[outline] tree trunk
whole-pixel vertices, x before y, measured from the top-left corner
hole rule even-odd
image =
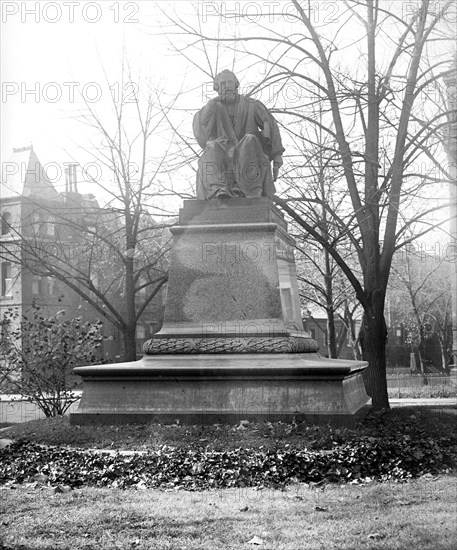
[[[327,309],[327,320],[328,350],[328,354],[329,358],[338,358],[337,351],[336,332],[335,327],[335,323],[334,312],[332,307]]]
[[[442,337],[440,335],[438,339],[439,341],[440,350],[441,358],[441,372],[442,370],[445,374],[447,370],[447,359],[445,347],[445,343]]]
[[[125,287],[126,327],[123,333],[124,343],[124,361],[136,361],[136,315],[135,292],[134,267],[134,261],[136,241],[133,236],[133,229],[130,219],[126,225],[126,248],[127,252],[124,259],[125,273]]]
[[[360,336],[360,341],[362,349],[362,356],[363,360],[368,361],[369,365],[364,372],[364,380],[367,393],[372,399],[372,405],[374,410],[389,409],[386,374],[386,355],[385,351],[387,340],[387,331],[383,309],[383,300],[374,300],[371,306],[371,310],[364,313]]]
[[[423,375],[425,372],[423,357],[420,347],[419,346],[418,353],[420,369],[420,371]]]
[[[330,256],[328,250],[324,249],[325,263],[325,287],[326,291],[325,298],[326,302],[327,324],[327,340],[328,356],[331,358],[337,358],[336,343],[335,321],[333,297],[333,277],[330,262]],[[323,214],[325,221],[325,210]]]
[[[135,324],[126,326],[122,333],[124,346],[124,360],[127,362],[136,360],[136,328]]]
[[[343,322],[345,328],[346,334],[349,338],[353,354],[354,360],[360,360],[362,359],[360,351],[359,341],[360,337],[356,333],[356,323],[353,317],[353,313],[349,309],[346,301],[345,305]]]
[[[341,331],[338,337],[336,353],[336,358],[339,358],[343,348],[345,344],[348,337],[348,328],[344,323],[341,328]]]
[[[418,315],[419,329],[419,337],[418,352],[420,368],[422,374],[425,374],[424,356],[425,342],[425,335],[424,326],[419,316]]]

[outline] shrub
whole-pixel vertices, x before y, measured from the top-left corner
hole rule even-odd
[[[72,403],[80,398],[74,392],[78,380],[72,375],[73,368],[82,364],[88,364],[101,361],[101,346],[103,339],[100,320],[95,323],[83,322],[80,317],[62,320],[65,315],[63,310],[50,317],[45,316],[39,306],[34,305],[28,314],[20,317],[16,309],[11,308],[4,313],[1,323],[3,328],[0,349],[4,359],[0,367],[2,375],[0,379],[8,379],[10,391],[21,394],[25,398],[37,405],[47,417],[62,415],[66,412]]]

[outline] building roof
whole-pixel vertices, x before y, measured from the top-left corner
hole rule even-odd
[[[8,162],[3,164],[2,171],[2,176],[0,182],[0,201],[8,198],[33,197],[46,200],[62,200],[60,196],[47,176],[32,146],[13,149],[13,154]]]
[[[311,317],[316,320],[327,320],[328,316],[325,308],[321,307],[311,302],[307,302],[306,307],[302,307],[302,317],[307,318]],[[360,306],[353,314],[353,319],[356,321],[360,321],[363,315],[363,311]],[[337,314],[335,317],[337,320],[341,320]]]

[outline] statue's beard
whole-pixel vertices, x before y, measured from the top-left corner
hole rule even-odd
[[[221,101],[225,103],[235,103],[237,99],[237,92],[235,91],[227,91],[222,94],[221,95]]]

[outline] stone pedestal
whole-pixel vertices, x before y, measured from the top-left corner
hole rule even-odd
[[[293,250],[294,242],[287,233],[285,221],[268,198],[201,201],[186,201],[180,215],[180,225],[171,229],[174,237],[165,314],[163,327],[153,340],[181,335],[196,337],[205,337],[216,335],[223,337],[276,336],[288,336],[294,333],[309,340],[308,335],[303,332]]]
[[[330,360],[319,357],[317,343],[303,330],[293,252],[294,242],[288,234],[284,218],[268,198],[256,199],[225,199],[185,201],[180,214],[180,224],[172,228],[173,244],[163,329],[144,345],[145,357],[140,361],[118,365],[79,367],[74,372],[84,378],[84,390],[79,409],[70,416],[73,423],[158,422],[236,422],[242,419],[289,420],[295,416],[321,420],[354,418],[368,400],[362,381],[362,371],[368,365],[364,362]]]

